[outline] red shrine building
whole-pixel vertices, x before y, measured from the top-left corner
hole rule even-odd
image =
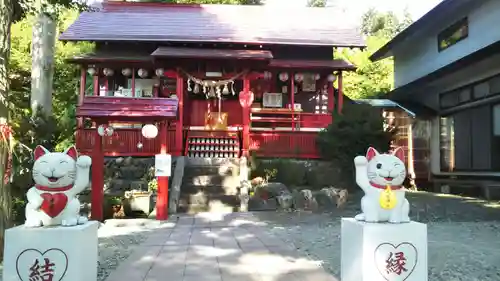
[[[326,8],[274,8],[262,6],[216,5],[190,5],[104,1],[100,10],[84,13],[58,38],[63,41],[84,41],[96,43],[94,52],[73,57],[70,61],[81,66],[81,81],[77,112],[78,124],[76,141],[79,152],[93,156],[93,167],[103,166],[105,156],[152,156],[166,152],[175,156],[233,158],[253,154],[262,157],[319,158],[316,142],[317,133],[332,122],[332,111],[342,111],[343,101],[342,79],[344,71],[351,71],[356,68],[345,60],[333,59],[334,48],[364,48],[364,41],[356,26],[349,25],[337,10]],[[101,196],[95,187],[103,185],[103,170],[98,168],[92,168],[92,197],[94,201]]]

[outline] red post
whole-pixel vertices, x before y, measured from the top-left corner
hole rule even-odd
[[[136,69],[134,68],[132,68],[132,78],[131,85],[132,97],[135,97],[135,73]]]
[[[242,112],[243,116],[242,120],[243,125],[242,136],[242,156],[249,157],[249,147],[250,141],[249,137],[250,133],[250,112],[251,102],[253,102],[253,97],[250,103],[248,98],[245,98],[245,101],[241,100],[239,101],[242,106]],[[243,81],[243,92],[246,97],[250,91],[250,80],[246,74]]]
[[[94,74],[93,81],[93,94],[94,96],[98,96],[99,94],[99,68],[95,68],[96,73]]]
[[[81,69],[81,73],[80,86],[79,93],[78,106],[82,105],[85,94],[86,82],[86,78],[87,68],[84,66],[82,66]],[[78,129],[83,128],[83,118],[79,117],[77,119],[77,127]]]
[[[176,155],[182,155],[183,149],[183,95],[184,97],[183,89],[184,85],[183,78],[181,75],[179,69],[178,72],[177,77],[176,94],[178,98],[178,115],[179,113],[178,120],[176,126]]]
[[[327,101],[328,103],[328,109],[329,113],[333,113],[333,112],[335,109],[335,98],[334,91],[333,82],[328,81],[327,77],[324,81],[325,81],[327,89],[328,97]]]
[[[292,112],[292,121],[291,123],[292,127],[292,131],[295,131],[295,121],[294,106],[295,100],[294,102],[295,88],[295,74],[293,71],[290,75],[290,81],[291,79],[290,85],[290,89],[289,91],[290,95],[289,100],[290,104],[290,108]],[[292,141],[293,141],[293,137],[290,144],[292,149],[294,148]]]
[[[168,177],[164,176],[158,176],[157,179],[158,188],[157,192],[156,213],[156,220],[168,220]],[[160,122],[160,131],[161,149],[160,154],[167,154],[167,125],[166,121]]]
[[[79,92],[79,96],[78,105],[80,105],[84,102],[83,101],[85,95],[86,79],[86,75],[87,69],[84,65],[83,67],[82,65],[81,70],[80,87]]]
[[[97,127],[101,124],[97,123],[96,128],[94,132],[94,143],[92,157],[92,163],[91,170],[92,168],[91,205],[91,219],[96,220],[103,221],[103,204],[104,194],[103,190],[104,182],[104,156],[102,148],[102,138],[97,131]]]
[[[342,72],[339,72],[338,75],[338,110],[339,114],[342,113],[343,101],[343,85]]]

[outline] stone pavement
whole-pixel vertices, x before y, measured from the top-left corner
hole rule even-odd
[[[250,213],[230,213],[226,214],[208,213],[202,213],[192,216],[182,216],[161,224],[149,233],[146,241],[135,249],[129,258],[120,264],[117,269],[110,274],[106,281],[193,281],[198,280],[217,281],[339,281],[320,267],[318,262],[299,255],[292,245],[287,244],[278,237],[272,235],[266,230],[266,226]]]

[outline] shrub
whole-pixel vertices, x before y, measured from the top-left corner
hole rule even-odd
[[[384,119],[381,114],[380,110],[369,105],[360,104],[346,103],[343,110],[343,115],[333,112],[333,122],[323,131],[318,135],[318,145],[323,158],[330,161],[342,169],[342,181],[349,184],[350,187],[355,187],[353,159],[359,155],[365,155],[367,148],[371,146],[375,148],[379,151],[388,151],[395,131],[384,131]]]

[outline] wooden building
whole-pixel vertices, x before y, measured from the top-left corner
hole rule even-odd
[[[416,113],[417,118],[427,120],[430,126],[429,143],[430,151],[429,164],[431,172],[431,181],[435,184],[436,190],[447,192],[455,187],[470,187],[471,192],[475,189],[483,193],[486,198],[490,197],[490,188],[500,186],[500,158],[496,156],[500,149],[500,33],[490,27],[496,25],[500,16],[500,2],[493,0],[476,1],[470,0],[445,0],[386,44],[371,56],[374,61],[394,56],[395,89],[389,94],[389,98],[403,105]]]
[[[190,5],[105,1],[99,11],[84,13],[58,38],[63,41],[84,41],[95,42],[95,52],[72,58],[71,62],[81,66],[81,84],[77,116],[78,120],[77,145],[79,151],[92,155],[94,168],[92,172],[93,200],[97,206],[103,195],[93,189],[103,184],[103,175],[99,168],[105,156],[153,156],[159,153],[195,157],[236,157],[247,156],[251,150],[263,157],[319,158],[316,142],[317,132],[332,122],[331,111],[341,111],[343,103],[342,72],[355,70],[354,66],[345,61],[332,59],[334,48],[364,48],[364,42],[356,27],[345,24],[340,14],[332,9],[310,8],[286,8],[279,9],[263,6],[216,5]],[[97,219],[103,216],[99,211],[92,212]]]

